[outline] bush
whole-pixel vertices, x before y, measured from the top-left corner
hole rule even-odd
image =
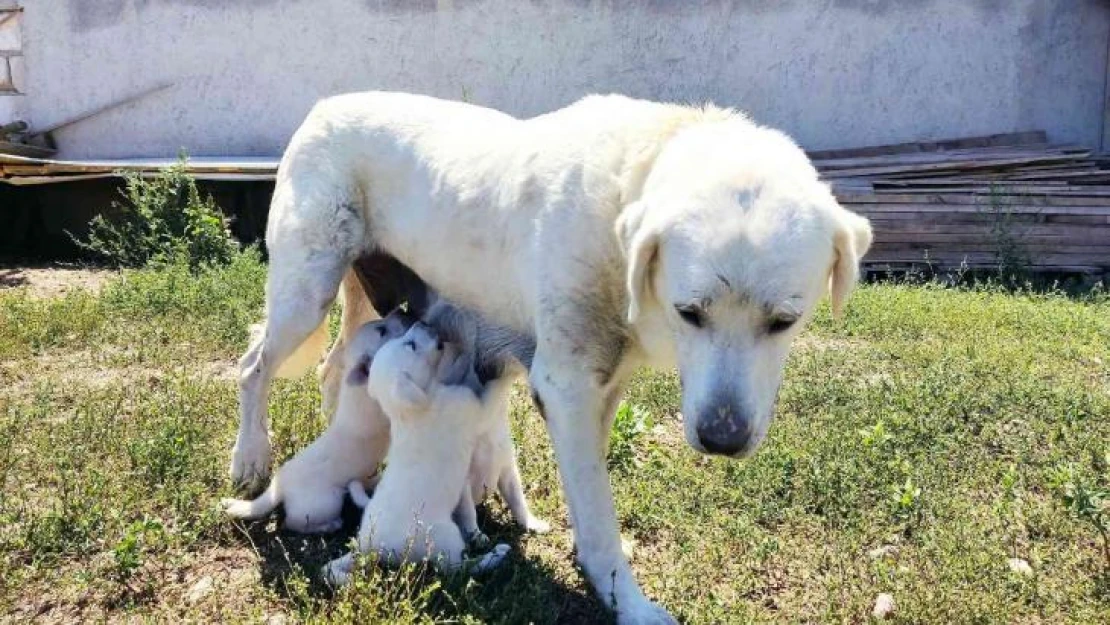
[[[136,173],[125,174],[125,188],[120,192],[125,201],[111,203],[115,214],[110,220],[99,214],[90,222],[88,240],[83,241],[73,237],[76,244],[115,267],[143,267],[152,263],[185,260],[193,270],[204,264],[227,264],[239,249],[239,244],[231,235],[226,218],[211,198],[202,196],[194,179],[188,175],[186,158],[181,156],[177,164],[162,171],[153,179],[145,179]]]

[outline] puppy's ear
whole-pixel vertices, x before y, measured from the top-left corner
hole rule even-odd
[[[392,393],[396,401],[403,406],[406,411],[413,410],[417,410],[426,406],[429,400],[428,396],[425,390],[417,384],[415,380],[408,374],[402,372],[396,379],[393,385]]]
[[[356,385],[362,385],[367,382],[371,360],[370,356],[364,356],[358,360],[355,366],[351,368],[346,379],[347,384]]]
[[[834,250],[835,258],[829,282],[831,304],[834,317],[840,317],[845,304],[858,280],[860,260],[870,247],[872,239],[872,231],[868,220],[847,210],[841,209],[838,213],[836,230],[834,234]]]
[[[628,301],[627,320],[630,325],[637,320],[650,287],[651,270],[658,252],[659,238],[658,230],[646,221],[646,205],[642,202],[635,202],[624,208],[617,221],[616,232],[627,264],[626,285]]]

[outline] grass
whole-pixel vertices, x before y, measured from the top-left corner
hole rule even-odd
[[[888,284],[863,286],[841,323],[822,312],[792,352],[771,437],[753,460],[734,462],[697,456],[682,441],[676,377],[648,373],[636,378],[621,412],[610,461],[623,533],[635,543],[633,564],[646,591],[687,623],[723,623],[756,621],[857,622],[867,620],[876,595],[889,591],[898,603],[893,619],[906,622],[1110,622],[1110,564],[1104,556],[1110,465],[1110,299]],[[369,565],[355,586],[333,595],[315,575],[320,564],[343,551],[358,522],[355,515],[338,537],[303,537],[277,530],[275,520],[244,525],[225,520],[214,510],[217,499],[230,493],[225,471],[236,428],[235,362],[260,311],[265,268],[248,253],[228,267],[193,276],[182,266],[125,273],[96,295],[80,292],[45,300],[19,290],[0,291],[0,620],[190,620],[351,622],[581,622],[599,619],[599,608],[576,570],[553,458],[543,426],[521,388],[514,399],[513,425],[528,494],[537,513],[555,523],[550,536],[522,536],[498,502],[480,519],[487,533],[515,545],[509,565],[481,580],[438,576],[416,567],[390,571]],[[278,384],[270,402],[277,459],[288,458],[321,430],[315,382],[310,378]],[[1032,575],[1011,571],[1010,558],[1028,561]]]

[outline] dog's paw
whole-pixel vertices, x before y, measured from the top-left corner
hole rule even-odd
[[[271,461],[271,453],[268,441],[264,438],[260,440],[237,441],[232,453],[230,468],[230,477],[233,484],[238,490],[247,494],[255,494],[261,491],[269,481]]]
[[[550,523],[537,517],[531,516],[524,525],[526,531],[536,534],[545,534],[551,531],[551,527]]]
[[[661,606],[645,598],[630,605],[618,606],[617,621],[619,625],[677,625],[678,621]]]

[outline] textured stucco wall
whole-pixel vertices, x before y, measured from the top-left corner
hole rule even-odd
[[[23,42],[27,66],[26,107],[33,123],[41,127],[169,79],[176,88],[59,132],[64,157],[171,155],[184,146],[193,154],[277,154],[316,98],[365,88],[406,90],[473,101],[529,116],[561,106],[589,92],[618,92],[655,99],[709,101],[745,108],[759,121],[784,128],[807,147],[820,148],[1042,128],[1055,140],[1097,145],[1101,137],[1110,10],[1107,0],[476,0],[24,0]]]

